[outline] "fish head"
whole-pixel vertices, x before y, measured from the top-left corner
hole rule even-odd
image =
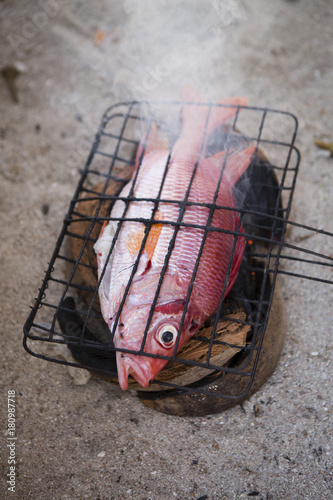
[[[170,303],[157,305],[149,324],[149,315],[151,307],[147,305],[136,309],[130,314],[121,314],[122,319],[116,331],[114,338],[115,347],[123,350],[117,350],[117,367],[119,384],[124,391],[128,386],[128,376],[131,375],[142,387],[147,387],[149,384],[164,367],[173,355],[186,341],[199,327],[196,321],[192,319],[190,314],[186,313],[181,333],[180,330],[185,302],[184,300],[177,300]]]

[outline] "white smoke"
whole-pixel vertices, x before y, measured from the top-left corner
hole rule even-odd
[[[121,68],[117,73],[114,80],[114,92],[118,99],[130,98],[153,101],[179,100],[180,90],[184,84],[194,84],[205,98],[221,98],[225,96],[225,88],[232,75],[232,63],[230,51],[227,47],[229,38],[228,34],[233,25],[245,21],[245,11],[240,0],[144,0],[125,0],[124,8],[129,20],[123,28],[118,55]],[[220,96],[213,95],[217,77],[221,78],[221,87]]]

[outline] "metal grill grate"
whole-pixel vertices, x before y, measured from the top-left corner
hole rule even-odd
[[[204,326],[212,330],[208,336],[200,332],[191,340],[194,354],[190,357],[175,351],[172,356],[158,356],[144,352],[145,341],[170,255],[167,255],[145,329],[144,339],[140,351],[124,351],[171,360],[168,377],[161,377],[150,383],[155,390],[177,389],[234,398],[245,396],[252,384],[272,304],[277,275],[281,273],[332,284],[331,280],[321,277],[315,269],[332,267],[333,258],[284,241],[286,230],[291,225],[308,234],[319,233],[326,238],[332,238],[333,234],[288,221],[300,158],[294,145],[297,129],[297,119],[291,114],[263,108],[243,107],[232,120],[213,134],[206,147],[209,156],[225,148],[227,153],[236,147],[251,143],[257,145],[256,155],[247,171],[238,182],[235,189],[236,208],[221,207],[213,203],[196,203],[185,198],[181,201],[156,198],[137,199],[132,192],[124,199],[125,209],[120,221],[129,220],[125,214],[131,201],[152,203],[154,208],[150,219],[131,219],[145,224],[147,229],[141,247],[142,251],[150,229],[156,223],[174,226],[174,235],[171,241],[170,253],[180,228],[190,225],[183,221],[183,213],[189,205],[204,206],[210,210],[207,226],[191,226],[203,230],[206,237],[209,232],[224,231],[210,225],[215,210],[236,210],[240,218],[239,226],[232,234],[245,236],[247,243],[237,281],[227,297],[223,302],[224,289],[217,312]],[[142,116],[142,107],[149,107],[147,103],[130,102],[114,105],[106,111],[71,203],[37,298],[24,327],[24,347],[31,354],[43,359],[89,369],[112,380],[117,376],[113,338],[100,313],[98,301],[97,265],[92,248],[105,220],[109,220],[110,208],[134,170],[135,155],[139,142],[138,137],[149,136],[153,119]],[[239,393],[213,391],[211,383],[223,374],[235,374],[247,381]],[[176,124],[172,122],[172,130],[179,130],[181,113],[184,103],[168,103],[163,112],[167,119],[159,123],[162,129],[169,130],[171,117],[180,117]],[[179,204],[179,220],[160,221],[154,217],[161,202]],[[234,328],[246,328],[245,340],[241,343],[219,336],[221,321]],[[314,267],[314,274],[292,272],[283,266],[289,262],[301,264],[302,269]],[[139,254],[126,289],[118,314],[118,319],[139,260]],[[201,370],[193,377],[184,377],[184,370],[195,367]],[[229,359],[213,356],[216,349],[231,352]],[[64,359],[64,344],[70,348],[74,360]],[[189,288],[182,320],[183,324],[191,292]],[[168,133],[171,144],[175,142],[178,132]],[[203,247],[199,251],[195,273],[199,264]],[[195,350],[200,344],[200,356],[196,359]],[[242,222],[245,234],[239,229]],[[173,378],[172,369],[179,375]],[[186,103],[197,107],[201,104]],[[211,111],[216,105],[208,105]],[[113,185],[113,194],[108,190]]]

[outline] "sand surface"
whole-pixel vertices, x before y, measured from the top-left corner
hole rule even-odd
[[[65,367],[37,359],[22,350],[22,329],[42,279],[65,214],[102,115],[108,106],[126,96],[168,97],[166,87],[173,97],[178,84],[177,75],[165,71],[167,54],[159,61],[154,45],[145,53],[140,37],[141,21],[154,7],[147,1],[147,11],[137,17],[138,2],[107,0],[88,2],[57,0],[42,2],[0,1],[1,69],[14,64],[20,73],[15,80],[19,102],[14,103],[4,78],[0,77],[1,261],[1,439],[0,497],[24,499],[136,499],[238,499],[254,497],[260,499],[323,500],[332,498],[332,308],[332,285],[301,279],[283,277],[283,291],[286,303],[287,336],[280,363],[270,380],[247,402],[221,414],[200,418],[179,418],[165,415],[145,408],[135,395],[92,377],[83,381]],[[210,26],[220,28],[221,43],[206,55],[212,59],[210,74],[206,60],[202,61],[205,79],[195,82],[204,94],[208,89],[215,100],[231,94],[247,95],[250,104],[291,111],[299,118],[297,145],[303,155],[291,215],[294,221],[333,232],[333,161],[328,152],[315,147],[314,140],[332,141],[333,83],[333,3],[327,0],[278,1],[246,0],[241,10],[236,2],[215,2],[216,11],[208,2],[200,36],[205,44]],[[16,391],[16,493],[8,491],[7,391]],[[332,256],[332,239],[294,228],[289,231],[288,241]],[[182,31],[178,14],[162,19],[172,5],[188,9],[192,2],[161,2],[158,29],[170,37],[172,21]],[[287,269],[332,280],[332,269],[289,263]],[[198,68],[192,70],[190,59],[187,65],[197,79]]]

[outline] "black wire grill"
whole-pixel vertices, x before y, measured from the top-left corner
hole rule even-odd
[[[210,225],[214,210],[237,210],[241,221],[233,236],[242,235],[240,224],[244,227],[247,244],[237,280],[227,298],[223,301],[224,289],[217,312],[209,321],[212,331],[209,339],[198,337],[198,341],[206,342],[206,355],[198,359],[184,359],[176,350],[172,356],[156,356],[172,361],[174,366],[198,367],[215,376],[231,373],[247,379],[246,388],[239,394],[217,394],[229,398],[243,397],[252,385],[273,299],[276,280],[279,274],[331,284],[327,270],[332,271],[333,258],[318,251],[285,241],[285,232],[291,227],[301,232],[298,241],[302,243],[315,234],[324,239],[324,247],[333,235],[329,232],[289,221],[291,206],[299,164],[300,156],[294,144],[297,131],[297,119],[289,113],[265,108],[240,107],[232,120],[212,134],[202,154],[208,156],[224,149],[227,155],[235,149],[242,149],[250,144],[256,146],[256,154],[250,166],[235,187],[236,208],[220,207],[213,203],[201,204],[187,201],[136,198],[132,189],[128,197],[123,199],[126,207],[118,225],[119,231],[130,202],[154,203],[151,220],[135,219],[146,226],[145,236],[118,313],[118,319],[151,227],[157,223],[173,225],[174,231],[170,252],[179,228],[188,225],[181,219],[188,205],[203,205],[210,209],[210,219],[205,227],[192,225],[204,230],[206,235],[211,231],[223,231]],[[113,338],[100,313],[98,303],[97,265],[92,247],[105,220],[109,220],[110,209],[133,170],[140,136],[148,138],[153,124],[152,114],[141,112],[150,108],[148,103],[130,102],[113,105],[105,113],[67,213],[37,297],[24,327],[24,347],[29,353],[42,359],[88,369],[115,380],[117,376]],[[172,150],[181,126],[181,115],[184,104],[174,102],[153,110],[155,119],[168,134]],[[249,331],[245,344],[239,345],[218,340],[216,334],[218,323],[221,319],[247,326]],[[216,394],[206,386],[213,378],[202,377],[206,383],[193,382],[182,385],[171,380],[154,381],[150,384],[156,389],[189,391]],[[180,213],[178,221],[160,221],[153,218],[160,202],[179,203]],[[235,349],[236,354],[224,364],[216,364],[211,360],[212,350],[219,343]],[[146,337],[170,255],[167,255],[150,313],[140,351],[122,351],[147,356],[155,356],[144,351]],[[56,349],[64,345],[68,346],[74,359],[69,359]],[[243,319],[234,319],[233,313],[238,307],[244,312]],[[191,293],[190,289],[186,297],[183,324]],[[108,188],[112,181],[116,191],[109,195]],[[219,105],[205,104],[210,110]],[[73,241],[78,249],[73,256]],[[92,214],[87,209],[88,205],[94,208]],[[198,107],[204,104],[185,103]],[[163,115],[163,119],[156,118],[156,113]],[[198,253],[198,264],[203,248]],[[145,149],[144,141],[141,160]]]

